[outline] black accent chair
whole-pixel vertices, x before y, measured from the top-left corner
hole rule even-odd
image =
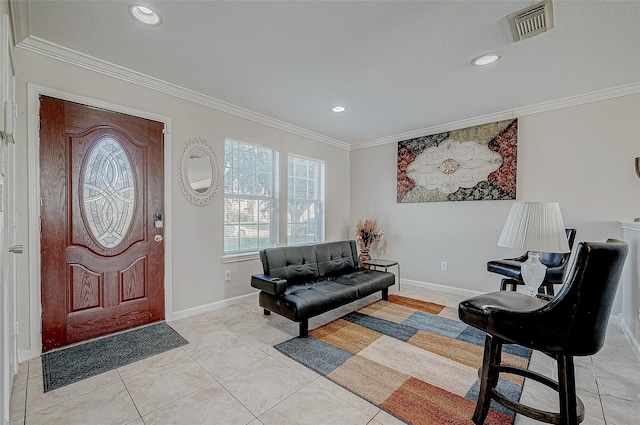
[[[559,285],[563,283],[565,271],[571,252],[565,254],[561,253],[550,253],[540,252],[540,260],[547,268],[545,278],[538,291],[539,293],[553,296],[555,293],[553,285]],[[501,284],[501,290],[506,290],[509,284],[512,291],[516,291],[518,285],[524,285],[521,273],[521,264],[528,259],[528,254],[526,253],[520,257],[498,260],[492,260],[487,263],[487,270],[507,277],[502,279]],[[570,252],[573,246],[576,234],[576,229],[566,229],[565,228]]]
[[[559,293],[549,302],[542,296],[533,297],[522,293],[507,291],[500,291],[478,296],[459,303],[459,317],[465,323],[486,332],[483,364],[479,372],[480,387],[477,405],[472,420],[477,425],[483,424],[492,399],[516,412],[540,421],[554,424],[575,425],[584,420],[584,405],[576,395],[575,383],[574,356],[588,356],[596,353],[603,347],[608,320],[628,250],[627,243],[610,238],[606,243],[582,242],[577,247],[575,260]],[[540,410],[522,404],[499,393],[496,389],[500,373],[511,373],[533,379],[559,392],[559,413]],[[556,382],[538,373],[525,369],[501,364],[502,344],[516,344],[543,352],[557,360],[559,378]]]

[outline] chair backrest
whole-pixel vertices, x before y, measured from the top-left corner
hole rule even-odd
[[[558,294],[543,309],[544,323],[539,323],[548,337],[546,341],[550,351],[559,351],[576,355],[593,355],[602,348],[609,317],[629,247],[625,242],[609,238],[606,243],[590,242],[582,242],[578,244],[575,260],[566,277],[565,282]]]
[[[564,262],[568,261],[572,250],[575,239],[576,233],[576,229],[565,229],[570,252],[568,253],[552,253],[540,252],[540,261],[548,267],[558,267]]]

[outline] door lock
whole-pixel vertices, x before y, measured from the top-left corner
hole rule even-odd
[[[155,228],[162,228],[163,226],[163,221],[162,214],[158,213],[155,213],[154,216],[154,222]]]

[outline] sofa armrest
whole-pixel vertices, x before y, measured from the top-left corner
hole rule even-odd
[[[287,280],[279,278],[273,277],[263,274],[253,274],[251,278],[251,286],[273,295],[280,295],[285,293],[287,286]]]

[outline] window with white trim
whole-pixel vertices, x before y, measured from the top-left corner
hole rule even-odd
[[[287,230],[288,245],[301,244],[324,241],[324,162],[292,155],[288,155],[288,177]]]
[[[224,253],[229,254],[259,250],[268,247],[275,246],[278,241],[278,152],[271,149],[227,138],[225,142],[224,183]]]

